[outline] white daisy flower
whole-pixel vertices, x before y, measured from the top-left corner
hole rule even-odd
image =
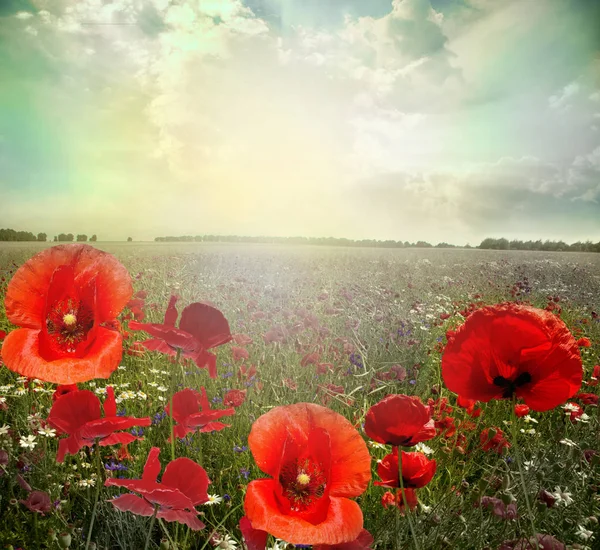
[[[233,539],[227,534],[222,538],[218,536],[214,539],[215,547],[221,550],[237,550],[237,542]]]
[[[28,448],[33,450],[36,446],[37,444],[36,440],[36,436],[32,435],[28,435],[30,436],[21,436],[20,439],[20,443],[19,441],[20,446],[27,449]]]
[[[593,537],[593,531],[585,529],[583,526],[579,525],[575,533],[580,539],[585,540],[591,540]]]
[[[38,430],[38,434],[50,438],[56,437],[56,430],[52,428],[41,428],[39,429]]]
[[[209,494],[208,496],[208,500],[203,504],[208,505],[212,505],[219,504],[224,500],[221,496],[213,494]]]
[[[573,503],[572,494],[567,492],[566,488],[563,492],[559,486],[555,487],[555,492],[551,493],[556,500],[558,504],[563,504],[567,506]]]
[[[6,424],[2,424],[4,425],[0,426],[0,436],[7,435],[10,429],[10,426]]]

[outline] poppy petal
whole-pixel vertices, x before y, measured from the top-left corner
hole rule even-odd
[[[357,538],[351,542],[332,545],[314,545],[312,550],[370,550],[374,540],[373,536],[365,529],[363,529]]]
[[[117,409],[115,397],[114,390],[112,386],[106,386],[106,398],[103,405],[105,417],[117,416]]]
[[[141,440],[142,438],[133,435],[127,432],[120,432],[118,433],[114,433],[106,437],[102,438],[99,442],[99,446],[111,446],[117,444],[128,444],[132,442],[137,440]]]
[[[5,301],[7,318],[13,323],[25,328],[42,328],[45,321],[43,317],[47,293],[53,273],[60,265],[69,265],[73,267],[77,286],[83,287],[94,277],[99,299],[98,319],[99,323],[115,318],[125,306],[133,292],[130,276],[125,268],[114,256],[88,245],[79,244],[53,246],[32,257],[16,271],[8,286]]]
[[[73,434],[77,432],[87,423],[99,419],[101,415],[100,402],[97,396],[92,392],[88,390],[81,390],[76,392],[72,392],[64,395],[53,404],[48,417],[48,422],[55,428],[67,434]]]
[[[205,525],[200,519],[199,521],[197,512],[194,512],[182,510],[160,509],[157,514],[157,518],[171,522],[176,521],[187,526],[191,529],[196,531],[204,529]]]
[[[80,358],[63,358],[52,361],[47,361],[40,355],[39,346],[39,330],[24,328],[13,330],[3,342],[1,356],[6,366],[11,370],[29,378],[36,378],[49,382],[60,384],[70,384],[82,382],[97,378],[108,378],[113,371],[119,366],[122,355],[122,338],[119,333],[99,326],[96,338],[84,357]]]
[[[193,335],[196,340],[201,344],[204,349],[209,349],[229,342],[232,338],[228,322],[221,311],[211,306],[201,303],[193,303],[184,308],[178,328]]]
[[[371,459],[364,440],[348,420],[330,409],[311,403],[299,403],[294,405],[277,407],[257,419],[254,423],[248,440],[250,448],[258,466],[262,471],[272,476],[276,475],[281,455],[281,449],[274,445],[272,441],[286,441],[289,432],[297,442],[308,441],[308,435],[314,428],[322,428],[329,434],[331,449],[331,475],[329,484],[332,496],[358,496],[364,492],[371,478],[370,470]]]
[[[110,500],[109,500],[118,510],[125,512],[129,511],[137,515],[146,516],[152,516],[155,508],[143,499],[133,494],[125,494]]]
[[[239,522],[239,527],[242,534],[248,550],[265,550],[268,537],[268,532],[253,528],[251,523],[247,516],[243,516]]]
[[[293,544],[338,544],[355,540],[361,532],[363,524],[363,518],[361,510],[357,503],[345,498],[331,498],[327,515],[323,521],[315,525],[293,515],[286,515],[280,510],[275,497],[275,481],[268,479],[252,481],[248,486],[244,504],[246,515],[255,529],[262,530]]]
[[[178,312],[175,306],[178,300],[178,296],[171,296],[165,314],[164,321],[164,325],[174,327],[178,316]]]
[[[151,323],[141,323],[134,321],[130,321],[128,327],[132,330],[136,331],[140,330],[146,332],[155,338],[162,340],[174,348],[180,348],[184,350],[195,350],[197,346],[197,342],[191,334],[177,328],[161,324]]]
[[[143,470],[142,479],[145,481],[157,482],[156,481],[161,470],[161,465],[159,460],[160,448],[158,447],[152,447],[149,453]]]
[[[208,496],[207,491],[210,481],[206,472],[203,467],[190,459],[183,457],[170,462],[166,467],[165,471],[162,478],[162,484],[178,489],[191,500],[194,506],[208,501]]]

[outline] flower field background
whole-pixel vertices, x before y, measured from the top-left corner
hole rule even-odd
[[[600,258],[597,254],[487,251],[479,250],[396,250],[194,244],[103,244],[97,247],[115,255],[132,277],[134,296],[118,318],[124,338],[121,365],[106,379],[100,378],[77,385],[106,402],[113,388],[118,416],[150,418],[150,424],[126,428],[136,439],[127,445],[85,446],[57,462],[59,434],[48,421],[57,385],[25,378],[2,366],[0,370],[0,548],[8,548],[170,548],[241,548],[244,541],[239,527],[249,482],[269,476],[258,467],[247,440],[255,421],[278,406],[315,402],[345,417],[366,442],[371,458],[371,483],[356,499],[373,542],[339,545],[328,548],[458,548],[463,549],[600,548],[600,417],[598,403],[600,365]],[[578,342],[584,377],[577,395],[545,412],[516,410],[511,400],[459,403],[442,379],[441,362],[449,330],[454,330],[481,307],[506,302],[526,303],[561,318]],[[380,463],[392,448],[369,437],[364,428],[368,410],[390,394],[417,395],[430,409],[436,435],[413,448],[437,463],[429,483],[415,485],[417,503],[409,513],[382,482]],[[109,501],[127,493],[119,480],[141,479],[148,456],[159,447],[163,473],[168,458],[188,458],[202,466],[210,480],[208,501],[197,506],[203,530],[122,511]],[[234,340],[211,350],[216,354],[216,379],[183,354],[173,357],[141,346],[148,336],[133,323],[162,323],[171,297],[176,295],[179,312],[193,302],[208,302],[224,313]],[[211,429],[176,432],[173,455],[170,419],[165,409],[174,394],[188,388],[206,395],[211,409],[225,411]],[[4,297],[13,273],[45,244],[0,244],[0,340],[16,328],[5,318]],[[269,535],[268,548],[286,548],[285,543]],[[275,437],[270,445],[278,449],[284,443]]]

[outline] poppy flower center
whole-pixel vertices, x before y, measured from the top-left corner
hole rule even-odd
[[[504,398],[508,398],[512,397],[516,390],[520,387],[532,381],[530,373],[526,372],[522,372],[513,380],[509,380],[502,376],[496,376],[493,381],[493,384],[499,387],[504,389],[502,396]]]
[[[71,298],[66,298],[55,303],[51,308],[46,319],[46,325],[48,333],[55,347],[63,353],[72,353],[76,351],[76,346],[85,340],[88,333],[93,326],[94,322],[92,311],[83,303],[79,300]]]
[[[324,493],[327,480],[321,465],[314,463],[308,459],[294,460],[283,467],[280,473],[279,480],[283,489],[283,495],[287,498],[290,503],[292,511],[301,512],[307,510],[314,502],[322,497]]]

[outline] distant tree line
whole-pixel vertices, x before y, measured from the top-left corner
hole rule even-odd
[[[47,234],[42,232],[38,233],[37,236],[30,232],[22,231],[16,231],[12,229],[0,229],[0,241],[29,241],[46,242],[48,238]],[[75,237],[72,233],[67,234],[61,233],[53,238],[53,242],[71,242],[76,239],[79,242],[88,242],[88,236],[84,234],[80,234]],[[90,242],[97,242],[97,235],[92,235],[89,239]]]
[[[324,237],[269,237],[261,236],[255,237],[247,236],[199,235],[193,236],[187,235],[185,236],[176,236],[156,237],[155,242],[221,242],[244,243],[289,244],[322,245],[326,246],[369,247],[392,248],[433,248],[433,245],[424,241],[418,241],[415,243],[404,241],[385,240],[385,241],[370,239],[356,240],[344,238]],[[434,247],[441,248],[454,248],[455,244],[441,243]]]
[[[552,241],[548,240],[544,241],[540,240],[535,241],[509,240],[505,238],[485,238],[478,247],[482,249],[509,250],[544,251],[562,251],[585,252],[600,252],[600,240],[597,244],[590,241],[583,242],[579,241],[569,245],[563,241]]]

